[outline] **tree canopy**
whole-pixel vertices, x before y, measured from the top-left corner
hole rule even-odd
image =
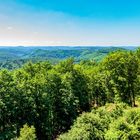
[[[46,140],[60,139],[73,139],[71,140],[80,139],[118,139],[136,139],[140,138],[139,132],[140,118],[139,116],[140,110],[130,109],[130,107],[139,106],[138,101],[140,94],[140,51],[118,51],[110,53],[103,61],[97,63],[92,61],[83,61],[79,63],[75,63],[74,59],[72,58],[67,59],[56,64],[52,64],[47,61],[35,63],[29,62],[22,67],[11,71],[4,69],[0,70],[0,139],[5,140],[18,138],[19,140],[30,139]],[[108,102],[112,104],[108,108],[107,106]],[[126,106],[131,106],[126,108]]]

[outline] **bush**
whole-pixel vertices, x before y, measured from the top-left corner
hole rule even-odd
[[[106,123],[100,119],[99,116],[92,113],[83,113],[85,114],[81,115],[74,124],[70,131],[69,132],[65,134],[60,136],[59,139],[60,140],[73,140],[82,139],[86,140],[93,139],[103,139],[104,137],[104,125],[105,127],[104,123]]]
[[[26,123],[23,127],[22,129],[21,127],[20,134],[20,135],[18,139],[16,140],[36,140],[35,130],[34,126],[29,127]]]
[[[97,109],[93,109],[90,113],[84,113],[79,117],[78,118],[74,124],[71,128],[67,133],[61,135],[58,139],[59,140],[88,140],[93,139],[93,140],[97,139],[104,140],[105,138],[105,132],[107,131],[109,124],[115,120],[118,116],[122,116],[123,115],[123,111],[126,106],[123,104],[117,104],[119,105],[113,104],[108,104],[107,106],[101,107]]]
[[[127,110],[122,117],[120,117],[115,121],[114,122],[112,121],[109,127],[109,129],[106,133],[105,135],[105,139],[110,140],[119,140],[117,139],[124,140],[136,140],[140,139],[140,109],[129,109],[131,110]]]

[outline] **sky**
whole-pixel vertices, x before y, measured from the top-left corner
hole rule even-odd
[[[140,0],[0,0],[0,46],[67,46],[105,46],[136,46],[140,45]]]

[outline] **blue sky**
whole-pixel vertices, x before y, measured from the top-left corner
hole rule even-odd
[[[24,46],[33,45],[37,46],[40,45],[72,45],[110,45],[140,45],[140,0],[0,0],[0,46],[5,45],[10,45],[14,46],[21,45],[26,45]]]

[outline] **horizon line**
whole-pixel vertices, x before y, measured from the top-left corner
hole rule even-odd
[[[140,45],[0,45],[0,47],[139,47]]]

